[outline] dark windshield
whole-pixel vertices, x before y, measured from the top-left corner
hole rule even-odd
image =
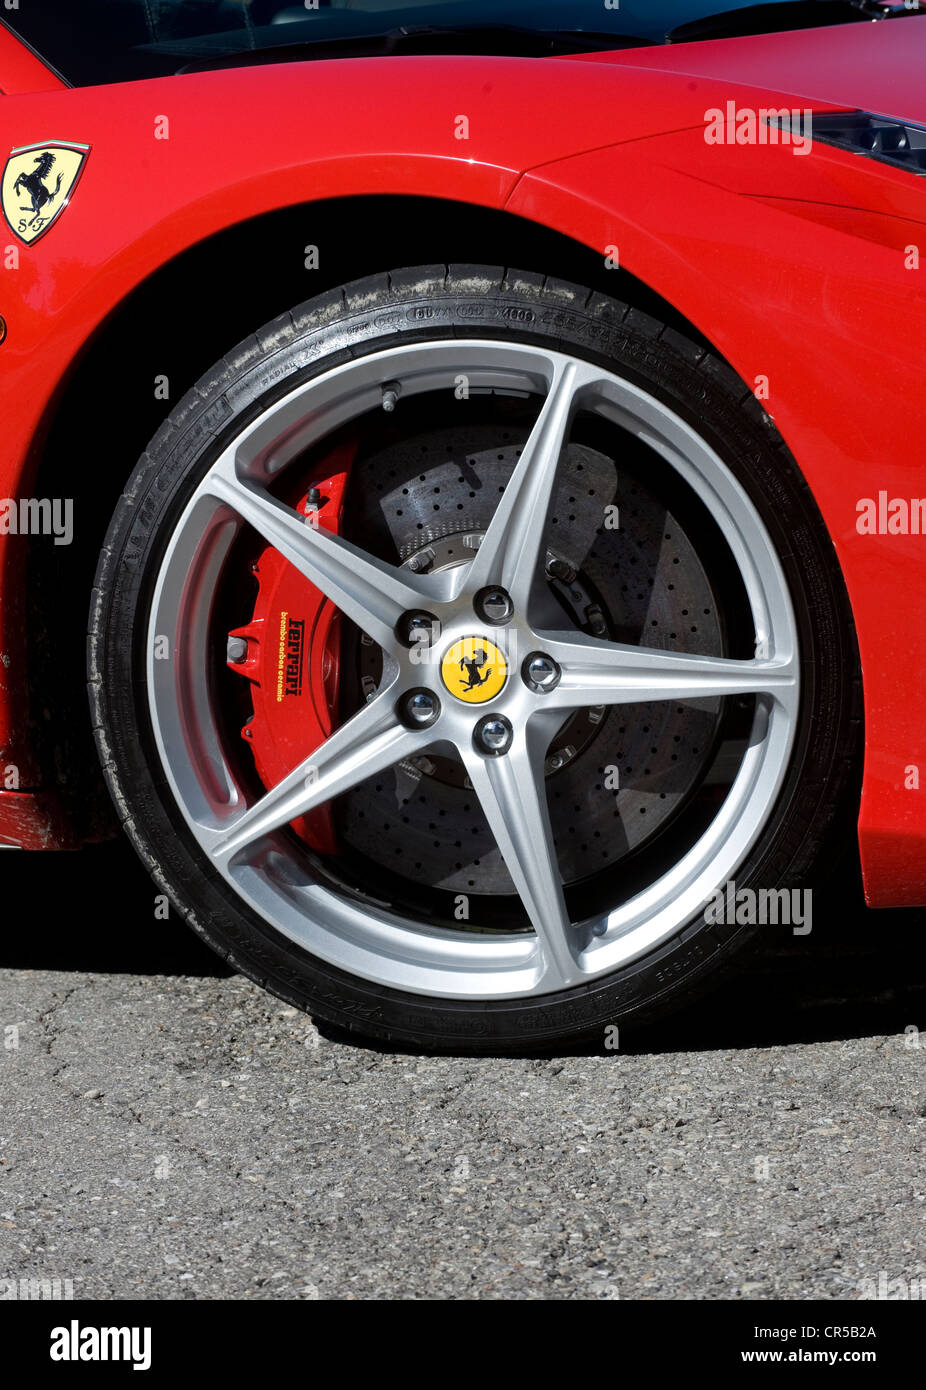
[[[694,32],[677,34],[679,39],[732,32],[749,32],[867,18],[891,7],[887,0],[846,0],[771,0],[759,7],[746,0],[622,0],[612,7],[603,0],[307,0],[301,4],[288,0],[22,0],[18,9],[0,9],[0,17],[50,65],[72,85],[90,85],[167,75],[191,67],[266,57],[295,58],[348,54],[355,43],[363,53],[365,41],[389,34],[399,38],[384,51],[408,51],[407,28],[433,51],[441,51],[445,30],[447,51],[468,51],[460,42],[460,31],[480,32],[478,52],[494,52],[492,29],[497,30],[499,52],[552,53],[606,47],[612,35],[615,47],[666,42],[675,30],[694,25]],[[720,21],[699,34],[700,22],[717,15]]]

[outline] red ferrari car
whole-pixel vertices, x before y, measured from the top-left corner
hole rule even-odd
[[[544,1047],[652,1016],[692,995],[768,924],[810,931],[814,875],[856,832],[871,906],[926,905],[926,466],[926,406],[914,388],[926,338],[926,19],[915,0],[620,0],[89,0],[5,4],[0,32],[3,233],[0,530],[0,840],[25,849],[71,848],[124,830],[175,910],[237,969],[320,1018],[371,1036],[451,1048]]]

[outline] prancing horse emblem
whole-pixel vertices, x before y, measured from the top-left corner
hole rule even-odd
[[[13,150],[8,158],[2,181],[2,204],[4,216],[12,231],[26,244],[30,244],[44,234],[65,209],[84,165],[89,149],[86,145],[56,143],[30,146]]]
[[[485,650],[480,649],[475,651],[469,659],[462,657],[458,663],[461,670],[465,670],[468,678],[463,684],[463,689],[467,691],[475,689],[485,684],[493,672],[491,666],[487,666],[489,656]],[[479,673],[485,668],[484,674]]]
[[[446,689],[456,698],[468,704],[483,704],[500,694],[508,680],[508,666],[504,651],[488,638],[477,634],[458,639],[445,652],[441,662],[441,676]]]
[[[14,184],[14,192],[19,194],[24,188],[31,200],[31,208],[20,207],[20,211],[30,211],[38,217],[45,205],[51,202],[59,194],[64,174],[59,172],[54,190],[50,191],[43,182],[49,175],[56,160],[51,152],[45,150],[34,162],[36,166],[34,172],[18,174]],[[35,220],[34,216],[28,225],[32,225]]]

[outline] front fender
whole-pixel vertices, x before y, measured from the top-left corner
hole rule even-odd
[[[897,182],[895,203],[907,203],[907,216],[864,214],[857,207],[884,199],[855,198],[856,208],[763,196],[766,187],[778,194],[788,150],[756,151],[749,197],[706,180],[703,132],[689,132],[555,162],[526,173],[506,202],[507,209],[599,249],[615,248],[621,265],[676,307],[715,345],[749,388],[768,381],[766,407],[805,475],[836,547],[858,630],[865,699],[865,753],[859,831],[866,894],[873,907],[926,903],[926,726],[922,694],[926,681],[926,625],[922,614],[926,535],[860,535],[858,502],[885,492],[890,499],[926,496],[922,441],[926,436],[926,399],[917,386],[926,365],[926,288],[914,249],[926,244],[926,197],[916,188],[921,221],[910,217],[912,195],[903,174],[876,175]],[[718,174],[730,182],[729,162],[717,161]],[[837,156],[839,178],[851,156]]]

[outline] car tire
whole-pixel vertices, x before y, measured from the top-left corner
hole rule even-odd
[[[312,299],[231,350],[175,407],[134,469],[110,523],[93,588],[88,647],[90,700],[99,755],[121,824],[157,884],[191,928],[239,972],[320,1020],[369,1038],[455,1051],[541,1050],[582,1041],[605,1045],[607,1028],[650,1021],[719,978],[762,923],[704,911],[729,884],[753,892],[804,886],[853,807],[861,723],[859,670],[852,621],[832,543],[802,475],[767,413],[735,373],[701,343],[608,296],[537,274],[484,267],[433,266],[376,275]],[[201,675],[214,658],[212,625],[226,603],[225,572],[255,538],[246,525],[231,535],[226,512],[203,510],[201,531],[214,536],[211,562],[190,516],[210,471],[275,421],[274,450],[299,416],[287,402],[321,400],[331,432],[357,423],[363,442],[344,506],[359,508],[355,536],[411,583],[415,533],[382,529],[387,497],[393,528],[403,485],[423,518],[428,482],[450,476],[438,455],[444,426],[427,387],[389,392],[408,364],[430,383],[428,354],[455,389],[445,414],[459,423],[462,455],[472,448],[478,484],[506,467],[513,479],[520,450],[489,457],[498,421],[526,448],[533,426],[517,424],[533,400],[530,375],[572,361],[591,383],[579,404],[584,443],[570,442],[558,465],[574,483],[583,458],[616,479],[617,537],[597,531],[595,583],[571,560],[550,561],[551,510],[544,512],[542,570],[529,602],[578,605],[577,632],[602,591],[611,595],[600,631],[639,635],[643,613],[680,613],[668,569],[673,561],[708,614],[713,657],[767,655],[749,603],[750,584],[794,638],[792,694],[721,694],[677,706],[663,736],[684,746],[694,718],[707,732],[687,773],[654,743],[653,792],[631,780],[604,810],[599,728],[613,729],[615,705],[573,740],[571,758],[598,779],[587,845],[605,864],[593,872],[569,839],[568,808],[549,832],[564,881],[563,900],[584,945],[569,944],[576,970],[547,971],[546,938],[533,929],[529,829],[557,793],[543,743],[539,805],[525,810],[520,848],[508,846],[513,884],[528,883],[518,899],[508,896],[508,858],[486,856],[486,893],[475,895],[475,923],[454,924],[451,909],[467,871],[450,864],[437,810],[426,884],[407,861],[427,839],[427,826],[394,824],[372,835],[363,830],[363,804],[380,811],[393,792],[340,793],[335,830],[351,842],[334,866],[287,830],[271,829],[252,865],[219,871],[203,791],[236,731],[221,701],[225,671]],[[424,529],[434,551],[473,534],[491,562],[490,519],[463,465],[453,465],[462,532],[451,519]],[[780,716],[781,733],[761,791],[735,792],[759,721],[766,732]],[[651,567],[649,597],[623,599],[602,557]],[[695,874],[670,880],[737,800],[744,800]],[[462,790],[502,777],[482,747]],[[176,624],[159,669],[151,648],[162,611]],[[677,625],[655,643],[664,653],[699,651]],[[683,519],[678,555],[656,533],[667,517]],[[622,806],[664,818],[642,839]],[[470,711],[441,688],[441,715],[468,720]],[[647,875],[666,886],[657,911],[646,917]],[[283,478],[331,436],[328,432],[281,465]],[[462,784],[450,778],[433,791],[458,806]],[[426,582],[452,586],[457,557]],[[209,733],[191,734],[183,711],[193,709]],[[512,700],[527,699],[514,669],[507,676]],[[197,599],[183,598],[186,573],[203,589]],[[600,834],[607,813],[624,848]],[[525,914],[509,934],[505,903]],[[374,684],[377,698],[386,683],[386,657]],[[492,810],[514,805],[511,784]],[[429,462],[416,476],[411,447]]]

